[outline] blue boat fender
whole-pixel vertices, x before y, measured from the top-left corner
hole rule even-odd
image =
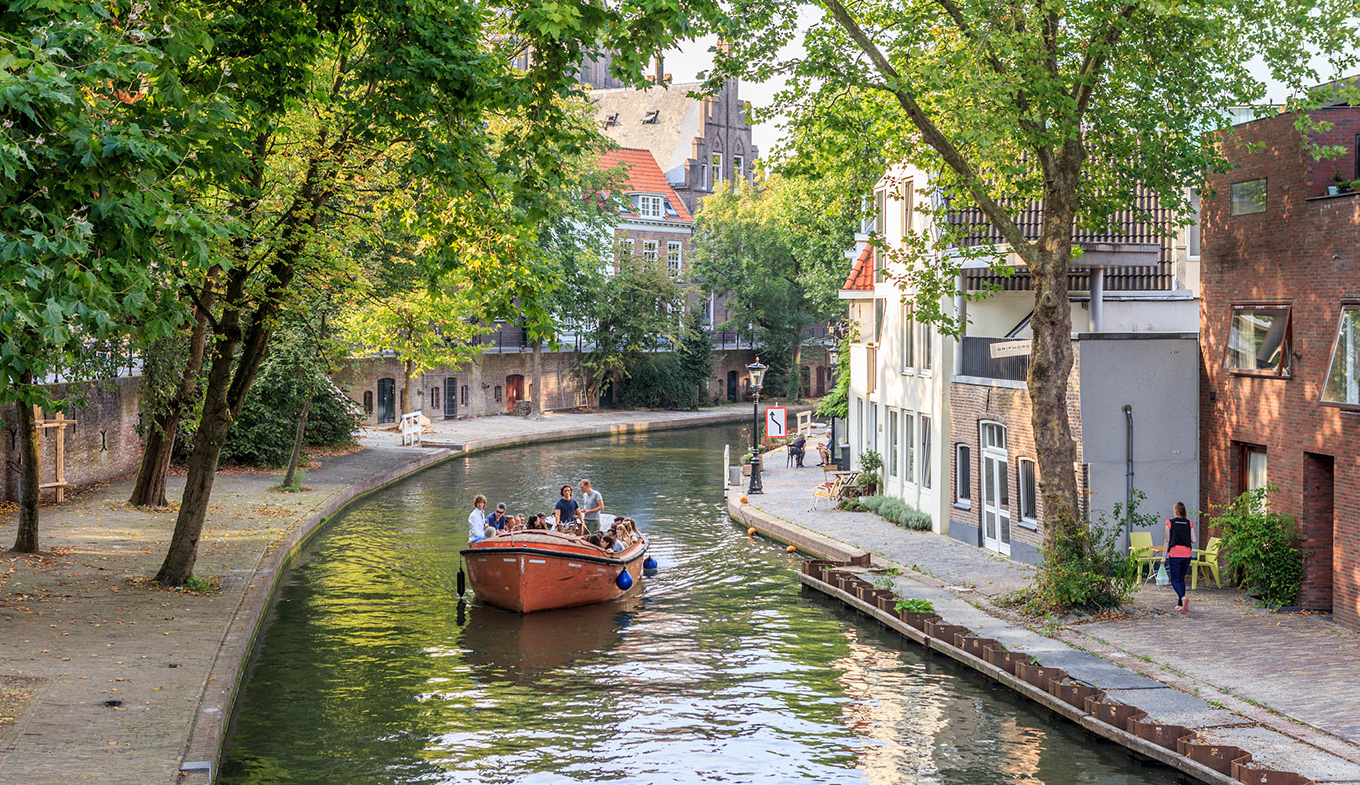
[[[622,590],[629,590],[633,585],[634,581],[630,574],[625,570],[619,574],[616,580],[616,585]]]
[[[654,571],[658,569],[658,562],[653,558],[649,556],[644,562],[643,565],[644,569],[651,571]]]

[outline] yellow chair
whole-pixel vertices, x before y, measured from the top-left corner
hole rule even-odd
[[[1146,566],[1150,578],[1155,569],[1155,562],[1160,558],[1154,548],[1151,532],[1130,532],[1130,552],[1138,563],[1139,576],[1142,580],[1143,567]]]
[[[1221,542],[1220,537],[1211,537],[1206,548],[1193,550],[1193,559],[1190,565],[1191,569],[1191,589],[1197,588],[1197,578],[1201,569],[1209,569],[1216,587],[1221,588],[1219,573],[1219,553]]]

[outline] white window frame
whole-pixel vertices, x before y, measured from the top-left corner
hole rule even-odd
[[[1232,374],[1282,378],[1293,378],[1293,367],[1292,304],[1287,303],[1253,304],[1235,304],[1231,305],[1227,339],[1227,346],[1224,357],[1224,369]],[[1240,341],[1239,318],[1248,323],[1252,313],[1276,313],[1275,319],[1283,318],[1282,330],[1277,348],[1278,359],[1274,367],[1260,368],[1232,364],[1236,360],[1244,357],[1242,351],[1234,349],[1234,340]],[[1248,360],[1255,360],[1253,354]]]
[[[668,241],[667,246],[667,263],[668,271],[674,276],[679,276],[682,269],[682,243],[678,241]]]
[[[653,263],[657,261],[659,257],[659,242],[655,240],[644,240],[642,245],[643,247],[643,257],[645,261]]]
[[[954,506],[961,509],[971,509],[971,446],[966,443],[957,443],[955,447],[955,501]]]
[[[664,216],[664,198],[658,195],[646,194],[639,195],[638,210],[638,216],[646,218],[660,218]]]
[[[907,484],[915,485],[915,469],[916,453],[915,430],[915,414],[908,410],[903,410],[902,437],[901,441],[904,451],[904,479]]]
[[[919,372],[923,375],[930,375],[933,369],[933,324],[928,321],[919,321],[915,323],[916,327],[915,331],[919,346],[916,355]]]
[[[1333,348],[1322,387],[1321,404],[1349,409],[1360,407],[1360,303],[1343,303],[1334,340]]]
[[[914,191],[914,184],[912,180],[908,180],[903,184],[902,191],[902,224],[900,234],[905,239],[911,231],[913,223]]]
[[[734,182],[744,180],[744,156],[738,155],[732,155],[733,169],[733,178]]]
[[[722,181],[722,153],[712,153],[710,163],[710,179],[709,190],[715,190]]]
[[[918,417],[918,423],[920,450],[918,457],[919,473],[919,485],[924,490],[933,490],[933,468],[932,464],[933,452],[932,418],[929,414],[921,413]]]
[[[881,236],[886,236],[887,196],[887,192],[886,188],[882,188],[874,190],[874,226],[873,231]]]
[[[1031,458],[1019,458],[1017,462],[1017,493],[1019,504],[1019,515],[1020,523],[1032,529],[1037,529],[1038,490],[1037,469],[1037,462]],[[1027,485],[1026,470],[1027,466],[1030,474]]]
[[[636,254],[636,242],[635,238],[629,237],[623,240],[624,251],[627,257],[632,259]]]
[[[887,439],[886,450],[888,454],[887,461],[890,477],[895,479],[899,477],[899,456],[897,431],[899,419],[899,410],[892,407],[887,407]]]

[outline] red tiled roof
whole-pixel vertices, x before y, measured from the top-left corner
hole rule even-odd
[[[866,244],[859,256],[845,284],[842,288],[846,290],[872,291],[874,287],[875,267],[875,251],[874,246]]]
[[[628,178],[622,190],[626,193],[637,192],[660,194],[670,201],[671,205],[678,215],[679,219],[669,218],[665,220],[688,222],[693,220],[683,202],[669,184],[651,152],[641,149],[624,148],[605,152],[601,156],[600,165],[602,169],[610,169],[622,164]]]

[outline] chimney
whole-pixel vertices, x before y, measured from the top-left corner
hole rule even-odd
[[[655,85],[662,86],[665,84],[665,77],[663,63],[663,56],[659,51],[654,57],[654,75],[652,80]]]

